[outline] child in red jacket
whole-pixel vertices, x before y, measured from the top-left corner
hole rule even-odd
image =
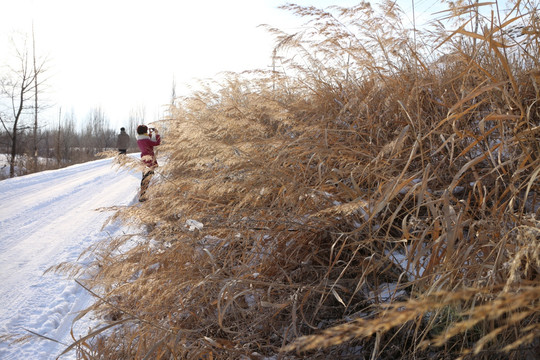
[[[139,201],[146,201],[145,194],[151,179],[154,174],[154,170],[158,165],[154,150],[154,146],[160,145],[161,139],[157,129],[153,128],[149,128],[145,125],[139,125],[137,128],[137,143],[141,153],[141,160],[145,163],[145,168],[143,171],[139,196]]]

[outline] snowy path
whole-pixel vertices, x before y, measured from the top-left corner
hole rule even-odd
[[[110,159],[104,159],[56,170],[0,181],[0,335],[24,332],[24,328],[68,344],[72,342],[70,332],[73,319],[78,311],[92,302],[92,297],[74,282],[54,273],[43,274],[46,269],[65,261],[75,261],[84,249],[99,240],[122,233],[123,229],[116,224],[112,224],[102,229],[103,224],[112,213],[96,211],[96,209],[115,205],[119,206],[128,205],[134,202],[140,180],[140,173],[117,169]],[[0,359],[55,359],[65,347],[46,340],[33,340],[29,343],[10,345],[0,341]],[[72,358],[74,354],[70,354],[66,358]]]

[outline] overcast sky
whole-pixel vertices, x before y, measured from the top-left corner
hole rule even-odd
[[[43,117],[46,122],[53,123],[57,122],[60,106],[63,114],[73,112],[79,122],[84,121],[91,109],[101,107],[113,127],[126,126],[131,109],[145,107],[147,124],[157,119],[170,99],[173,80],[177,83],[177,92],[181,93],[187,84],[194,83],[195,79],[211,78],[224,71],[239,71],[270,67],[273,38],[259,25],[267,24],[292,32],[304,21],[277,7],[287,1],[269,0],[199,0],[195,1],[167,0],[0,0],[0,63],[5,63],[13,53],[10,47],[10,37],[21,38],[20,34],[31,34],[33,21],[38,55],[47,58],[48,89],[42,98],[48,98],[51,108]],[[360,2],[349,0],[330,1],[324,0],[300,0],[295,3],[326,8],[331,5],[351,6]],[[416,10],[417,17],[433,11],[433,0],[416,0],[424,10]],[[412,7],[410,0],[399,0],[404,11],[410,12]]]

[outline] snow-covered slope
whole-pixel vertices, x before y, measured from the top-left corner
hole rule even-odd
[[[138,172],[121,169],[113,165],[111,159],[104,159],[56,170],[0,181],[0,335],[25,333],[27,329],[69,345],[72,341],[70,333],[73,318],[92,301],[91,295],[74,282],[64,276],[45,271],[50,267],[66,261],[89,261],[78,258],[82,251],[97,241],[126,231],[118,224],[111,224],[102,229],[103,225],[112,212],[97,210],[104,207],[129,205],[135,202],[140,179]],[[11,344],[0,341],[0,359],[55,359],[66,347],[53,341],[32,339],[28,344]],[[79,337],[87,332],[83,322],[78,325]],[[74,354],[68,354],[65,358],[73,358]]]

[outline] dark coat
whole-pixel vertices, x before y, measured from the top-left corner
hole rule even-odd
[[[120,150],[125,150],[129,148],[130,136],[124,131],[126,130],[122,130],[120,134],[118,135],[117,140],[117,148]]]

